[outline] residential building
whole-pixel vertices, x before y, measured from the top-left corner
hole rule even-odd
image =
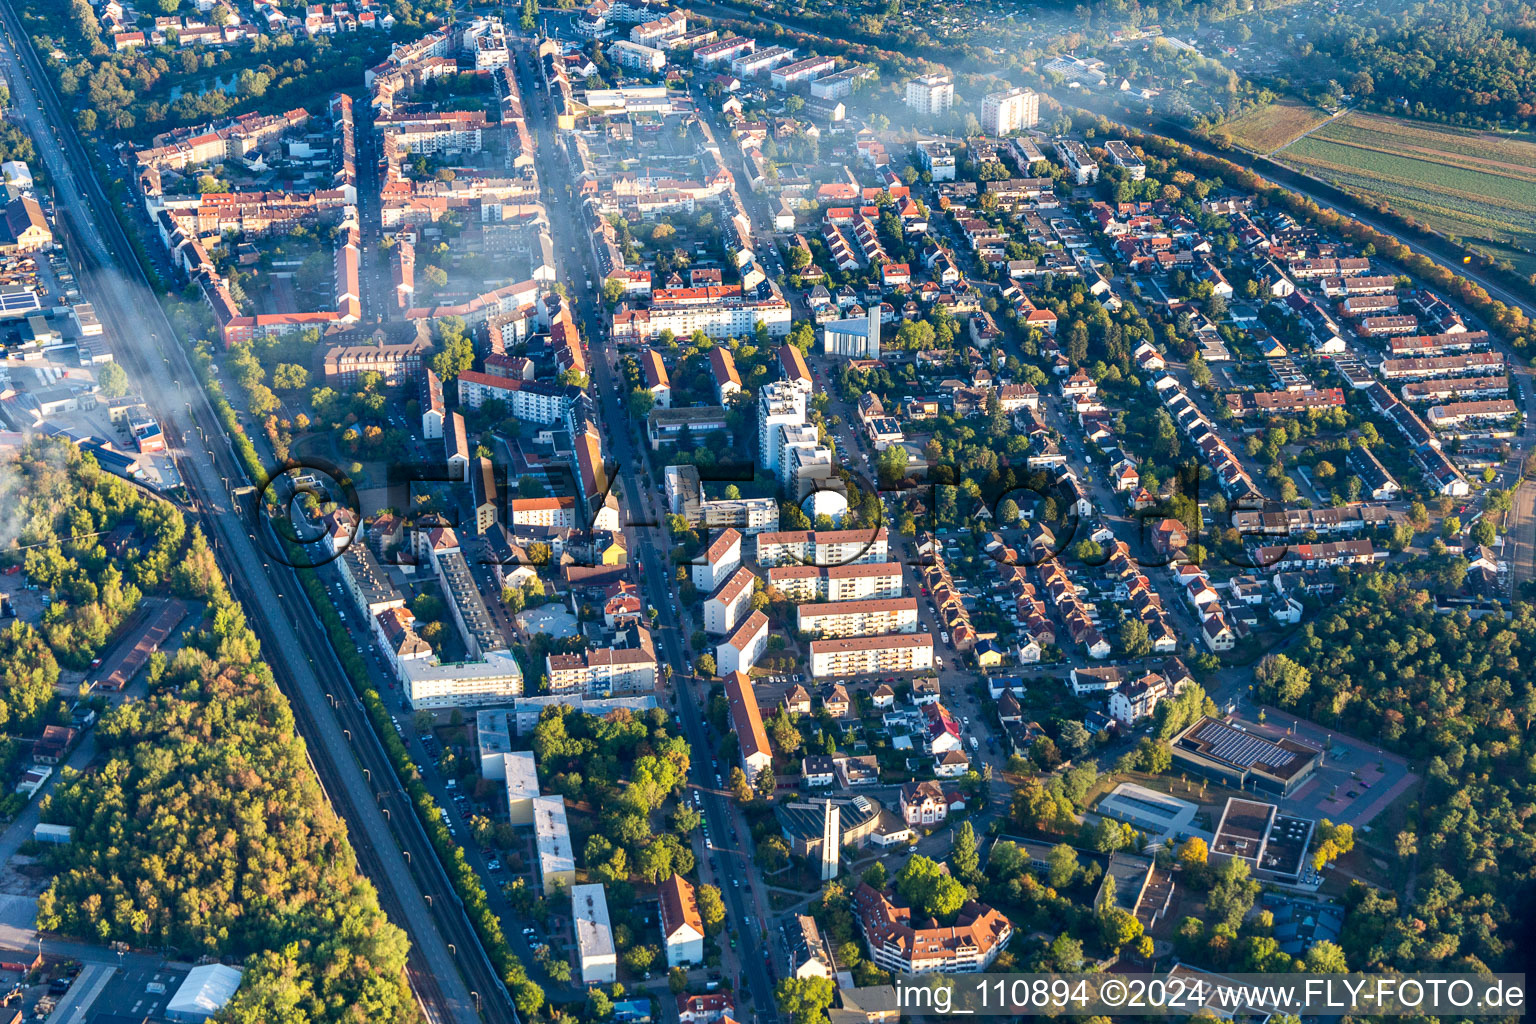
[[[699,593],[711,593],[735,573],[742,563],[741,543],[742,535],[733,528],[727,528],[714,538],[702,554],[693,562],[691,574],[693,584]]]
[[[693,885],[679,875],[674,874],[658,886],[661,930],[669,967],[702,964],[704,960],[704,929]]]
[[[609,984],[616,980],[617,956],[603,884],[584,884],[571,887],[573,925],[575,929],[578,957],[582,983],[586,985]]]
[[[790,940],[791,975],[796,978],[820,977],[832,979],[834,975],[834,960],[814,918],[808,915],[796,915],[795,925],[786,931]]]
[[[734,1001],[729,993],[719,991],[702,994],[679,994],[676,999],[679,1024],[716,1024],[716,1022],[734,1022],[731,1016],[735,1009]]]
[[[911,908],[898,904],[866,883],[861,883],[853,896],[853,913],[868,946],[870,960],[882,969],[902,974],[971,973],[983,971],[994,962],[1012,936],[1011,922],[1000,911],[975,901],[967,901],[961,908],[954,925],[918,927]]]
[[[813,640],[810,644],[811,670],[813,678],[844,677],[878,673],[902,673],[932,670],[935,642],[930,634],[917,633]]]
[[[534,798],[533,807],[536,847],[539,862],[541,882],[545,896],[553,895],[562,888],[569,891],[575,883],[575,864],[564,798],[556,795],[545,795]]]
[[[728,637],[716,645],[715,654],[717,671],[720,675],[749,672],[767,648],[768,628],[768,618],[762,611],[753,611]]]
[[[983,133],[990,136],[1002,136],[1021,129],[1033,128],[1039,122],[1039,96],[1031,90],[1023,88],[1015,88],[1004,92],[989,93],[983,97],[980,120]]]
[[[926,117],[933,117],[941,115],[952,109],[954,102],[954,88],[952,75],[944,74],[929,74],[909,81],[905,88],[905,103],[911,110]]]
[[[705,600],[703,614],[705,631],[712,635],[722,636],[732,633],[750,608],[757,578],[750,569],[740,565],[730,578]]]
[[[811,601],[830,602],[854,601],[900,597],[903,591],[903,571],[900,563],[865,563],[827,566],[792,563],[773,567],[767,571],[766,586],[780,592],[789,600],[796,603]]]
[[[749,782],[754,782],[759,774],[772,767],[772,751],[762,720],[752,680],[748,675],[738,671],[723,675],[726,681],[725,687],[732,729],[739,742],[741,766]]]
[[[445,408],[442,382],[435,372],[427,367],[424,371],[424,384],[422,406],[422,437],[429,440],[443,438],[445,420]]]
[[[1146,172],[1145,164],[1135,153],[1126,142],[1119,140],[1110,140],[1105,145],[1106,153],[1111,163],[1128,171],[1130,180],[1137,181],[1144,180]]]
[[[1069,173],[1075,185],[1085,185],[1097,181],[1099,174],[1098,164],[1092,158],[1084,145],[1076,140],[1060,138],[1053,141],[1058,156]]]
[[[796,563],[830,567],[860,563],[883,563],[889,560],[888,534],[885,526],[874,530],[792,531],[757,534],[756,555],[759,565],[766,567]]]
[[[890,598],[802,604],[796,608],[796,631],[815,637],[835,637],[868,636],[880,634],[913,633],[917,631],[917,600],[913,597]]]

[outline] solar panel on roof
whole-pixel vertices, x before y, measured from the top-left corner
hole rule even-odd
[[[1212,721],[1201,727],[1196,737],[1208,745],[1209,752],[1213,757],[1244,768],[1249,767],[1257,763],[1273,768],[1285,766],[1295,759],[1294,754],[1268,741],[1234,729],[1222,723]]]

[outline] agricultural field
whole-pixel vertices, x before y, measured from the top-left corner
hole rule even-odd
[[[1522,275],[1536,272],[1536,139],[1529,135],[1508,136],[1479,131],[1427,125],[1351,111],[1273,155],[1281,162],[1393,207],[1397,211],[1442,232],[1460,237],[1495,258],[1510,260]]]
[[[1302,135],[1328,120],[1328,114],[1314,107],[1302,103],[1283,100],[1254,110],[1217,128],[1213,134],[1227,139],[1231,144],[1258,154],[1269,154],[1295,141]]]

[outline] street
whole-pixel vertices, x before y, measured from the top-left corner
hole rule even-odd
[[[712,786],[714,753],[702,715],[705,694],[701,683],[692,678],[676,607],[676,592],[669,578],[671,542],[661,525],[666,519],[653,506],[654,496],[641,484],[638,471],[643,456],[615,387],[619,379],[613,368],[617,354],[600,319],[601,292],[587,286],[592,256],[585,246],[578,247],[578,259],[571,261],[565,248],[557,245],[557,257],[564,265],[560,277],[575,300],[590,351],[590,391],[598,400],[609,443],[608,459],[619,468],[620,495],[630,520],[627,526],[634,542],[629,556],[642,567],[646,599],[661,613],[654,632],[663,663],[671,667],[676,707],[692,750],[692,763],[711,836],[749,835],[733,803]],[[751,850],[742,848],[706,850],[697,835],[694,840],[703,878],[720,886],[729,924],[738,936],[737,956],[759,1021],[772,1024],[777,1018],[768,966],[770,956],[782,964],[787,954],[783,949],[761,952],[764,934],[781,941],[776,929],[767,928],[769,903],[757,872],[751,869]],[[574,200],[554,183],[565,181],[561,148],[547,143],[555,138],[547,91],[534,86],[535,65],[525,50],[516,51],[519,80],[530,125],[540,142],[536,157],[555,238],[586,238]],[[733,882],[744,877],[750,880],[745,891]]]

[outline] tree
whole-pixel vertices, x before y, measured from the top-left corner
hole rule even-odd
[[[967,898],[967,892],[962,884],[942,869],[939,864],[926,856],[914,855],[896,876],[895,885],[897,893],[910,904],[914,912],[944,920],[957,913]]]
[[[1335,825],[1327,819],[1322,819],[1319,823],[1317,831],[1317,843],[1313,851],[1311,862],[1314,870],[1319,871],[1339,856],[1349,853],[1353,849],[1355,840],[1352,826],[1346,823]]]
[[[1178,861],[1186,868],[1202,868],[1206,866],[1208,858],[1208,846],[1204,839],[1198,836],[1192,836],[1183,843],[1178,852]]]
[[[1048,948],[1047,958],[1056,971],[1071,973],[1081,970],[1084,960],[1083,943],[1065,932],[1061,932],[1052,942]]]
[[[1078,872],[1078,859],[1075,850],[1067,844],[1058,844],[1047,853],[1047,877],[1051,887],[1060,890],[1071,884]]]
[[[1144,928],[1133,914],[1107,900],[1105,905],[1101,907],[1098,916],[1100,935],[1106,947],[1115,953],[1139,940],[1144,935]]]
[[[776,986],[775,995],[779,1010],[794,1024],[825,1024],[829,1019],[827,1012],[834,999],[835,987],[830,978],[814,977],[803,978],[785,978]]]
[[[1330,941],[1325,940],[1314,943],[1307,951],[1305,957],[1305,969],[1307,973],[1328,974],[1338,974],[1347,973],[1349,969],[1344,951],[1339,945]]]
[[[696,672],[700,675],[708,677],[712,677],[716,674],[717,668],[716,662],[713,655],[707,652],[698,656],[695,663]]]
[[[1247,862],[1238,858],[1228,858],[1215,869],[1215,879],[1207,899],[1208,919],[1234,929],[1239,926],[1256,899],[1260,889],[1259,883],[1251,878]]]
[[[892,485],[898,483],[905,477],[908,464],[908,455],[906,450],[901,444],[892,444],[882,450],[876,458],[876,471],[881,484]]]
[[[749,803],[753,798],[753,789],[743,770],[739,767],[733,767],[730,776],[730,786],[736,800],[741,803]]]
[[[1127,657],[1138,658],[1148,656],[1153,650],[1147,625],[1139,619],[1126,618],[1119,629],[1119,642],[1122,650]]]
[[[1005,498],[998,506],[997,515],[998,521],[1005,525],[1016,525],[1020,519],[1020,509],[1013,498]]]
[[[706,935],[717,935],[724,924],[726,913],[719,887],[711,885],[700,885],[697,891],[698,907]]]
[[[1264,700],[1273,702],[1283,707],[1293,707],[1306,695],[1311,681],[1311,671],[1284,654],[1270,654],[1261,659],[1254,672],[1256,690]]]
[[[472,338],[468,335],[463,319],[455,316],[441,318],[437,326],[441,349],[433,358],[433,369],[445,383],[456,378],[462,372],[473,367],[474,353]]]
[[[111,362],[104,365],[98,374],[98,382],[103,396],[109,399],[114,399],[126,396],[129,391],[129,381],[125,370],[115,362]]]
[[[273,387],[279,390],[299,390],[304,388],[308,385],[309,373],[307,369],[301,365],[290,363],[279,363],[273,371]]]
[[[956,830],[950,856],[950,865],[956,877],[966,882],[975,882],[978,876],[979,857],[974,829],[971,822],[967,820]]]
[[[1490,546],[1496,542],[1497,536],[1497,530],[1492,520],[1485,515],[1474,524],[1471,534],[1473,540],[1479,545]]]

